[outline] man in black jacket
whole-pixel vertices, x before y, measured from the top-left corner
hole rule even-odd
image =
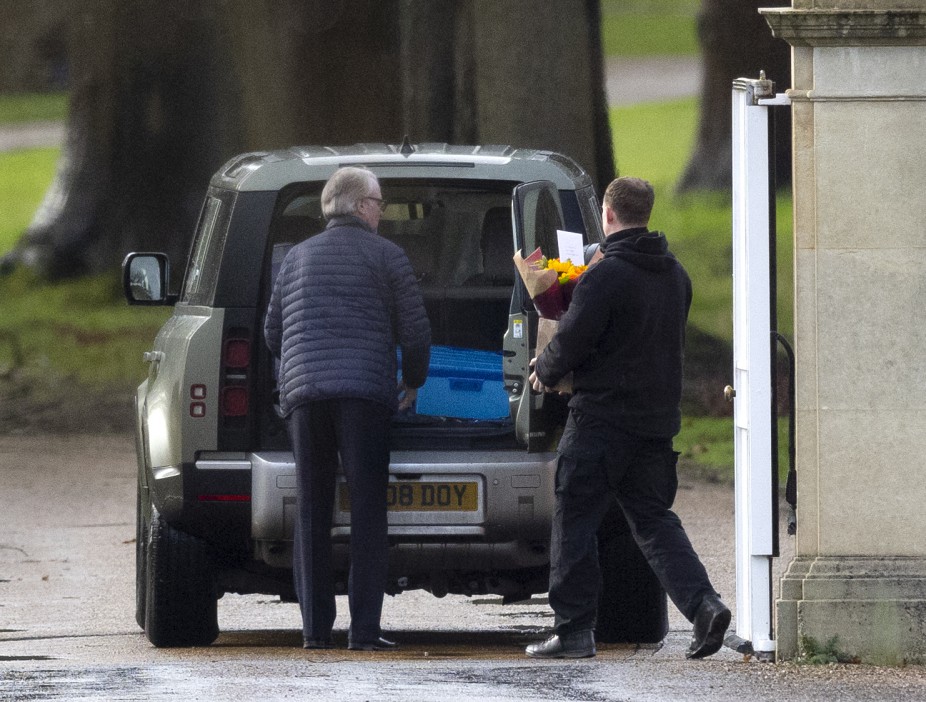
[[[284,259],[273,288],[264,331],[269,349],[280,361],[279,379],[280,405],[287,418],[296,463],[298,512],[294,541],[294,582],[302,613],[305,648],[329,648],[336,614],[330,537],[339,453],[350,492],[351,520],[349,595],[350,614],[349,649],[377,650],[397,647],[382,636],[380,621],[388,568],[387,495],[391,419],[396,410],[411,406],[427,375],[430,350],[430,326],[411,265],[403,249],[376,233],[384,203],[376,175],[364,168],[339,168],[326,184],[321,195],[322,212],[329,221],[325,231],[293,247]],[[403,400],[398,401],[396,344],[402,349]]]
[[[574,375],[569,417],[559,447],[554,520],[552,532],[549,601],[555,615],[555,634],[542,643],[527,646],[527,655],[540,658],[581,658],[595,655],[594,629],[600,584],[596,531],[615,496],[625,514],[639,546],[677,608],[694,624],[694,636],[686,657],[703,658],[719,650],[732,614],[720,600],[672,507],[677,487],[676,466],[678,456],[671,442],[679,430],[685,326],[692,296],[689,276],[668,249],[665,235],[647,230],[654,199],[652,185],[638,178],[621,177],[609,184],[601,207],[605,234],[604,258],[584,274],[550,344],[535,361],[530,383],[537,392],[552,387],[571,370]]]

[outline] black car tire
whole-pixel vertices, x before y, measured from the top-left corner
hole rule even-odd
[[[136,621],[140,628],[145,629],[146,608],[147,568],[147,553],[146,546],[148,539],[148,522],[151,516],[142,510],[148,506],[147,495],[143,496],[141,483],[137,488],[136,517]]]
[[[208,546],[205,542],[173,527],[162,518],[152,504],[147,543],[145,610],[145,632],[150,642],[157,647],[176,647],[208,645],[216,639],[219,632],[217,618],[217,596]]]
[[[668,612],[667,595],[636,543],[622,510],[615,502],[606,516],[598,533],[598,548],[602,579],[596,630],[596,640],[603,643],[657,643],[663,640],[668,631]]]

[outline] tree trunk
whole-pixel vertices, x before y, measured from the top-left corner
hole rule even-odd
[[[770,28],[757,9],[768,4],[762,0],[703,0],[698,19],[698,30],[704,64],[704,73],[700,101],[700,117],[695,148],[677,188],[680,192],[696,190],[729,190],[732,182],[732,136],[731,113],[733,80],[742,77],[758,79],[760,70],[764,70],[768,78],[774,81],[779,93],[790,86],[790,51],[786,42],[773,38]],[[782,110],[777,113],[776,168],[780,185],[791,181],[791,112]]]
[[[602,188],[613,177],[614,167],[605,99],[597,0],[527,0],[518,4],[482,0],[203,0],[74,0],[68,7],[70,23],[71,102],[66,141],[53,185],[13,257],[55,278],[114,268],[128,250],[165,250],[177,265],[184,260],[210,175],[237,153],[303,144],[399,143],[407,133],[414,142],[497,143],[562,151],[580,162]]]
[[[475,0],[473,40],[474,103],[477,108],[477,133],[481,143],[510,143],[517,146],[560,151],[571,156],[586,168],[601,192],[614,177],[613,152],[604,84],[599,2],[590,0],[534,0],[518,3],[520,14],[512,17],[510,4],[493,0]]]
[[[128,250],[148,249],[169,251],[173,258],[183,254],[210,175],[241,142],[238,123],[239,102],[227,71],[214,19],[219,3],[188,3],[183,0],[83,0],[72,5],[69,40],[71,73],[70,106],[65,144],[53,183],[18,250],[21,258],[51,277],[75,275],[114,266]]]

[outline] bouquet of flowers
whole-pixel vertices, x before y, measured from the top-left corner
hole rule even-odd
[[[537,310],[542,318],[557,320],[561,318],[571,301],[573,291],[580,277],[587,270],[588,265],[575,265],[568,259],[564,261],[554,258],[546,258],[538,248],[525,259],[518,251],[514,255],[514,262]],[[601,254],[597,253],[590,264],[595,262]]]
[[[545,257],[539,248],[524,259],[518,251],[514,255],[514,262],[539,314],[537,338],[535,355],[539,356],[556,332],[559,320],[567,309],[571,301],[574,288],[583,273],[603,256],[600,247],[587,265],[574,265],[569,259],[562,261]],[[572,390],[572,372],[551,389],[569,394]]]

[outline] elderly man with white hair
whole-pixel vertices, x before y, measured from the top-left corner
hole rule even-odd
[[[293,247],[284,259],[274,286],[264,328],[267,345],[279,361],[280,407],[286,415],[296,463],[298,512],[294,541],[294,583],[303,618],[303,636],[305,648],[331,648],[336,609],[330,537],[339,453],[350,491],[351,517],[349,598],[350,616],[349,649],[366,651],[396,648],[396,644],[382,637],[380,621],[388,568],[387,495],[391,417],[397,410],[411,405],[427,374],[430,349],[430,326],[411,265],[403,249],[376,233],[384,205],[378,178],[368,169],[349,167],[338,169],[323,188],[322,212],[329,221],[325,230]],[[397,346],[401,348],[403,386],[397,389]]]

